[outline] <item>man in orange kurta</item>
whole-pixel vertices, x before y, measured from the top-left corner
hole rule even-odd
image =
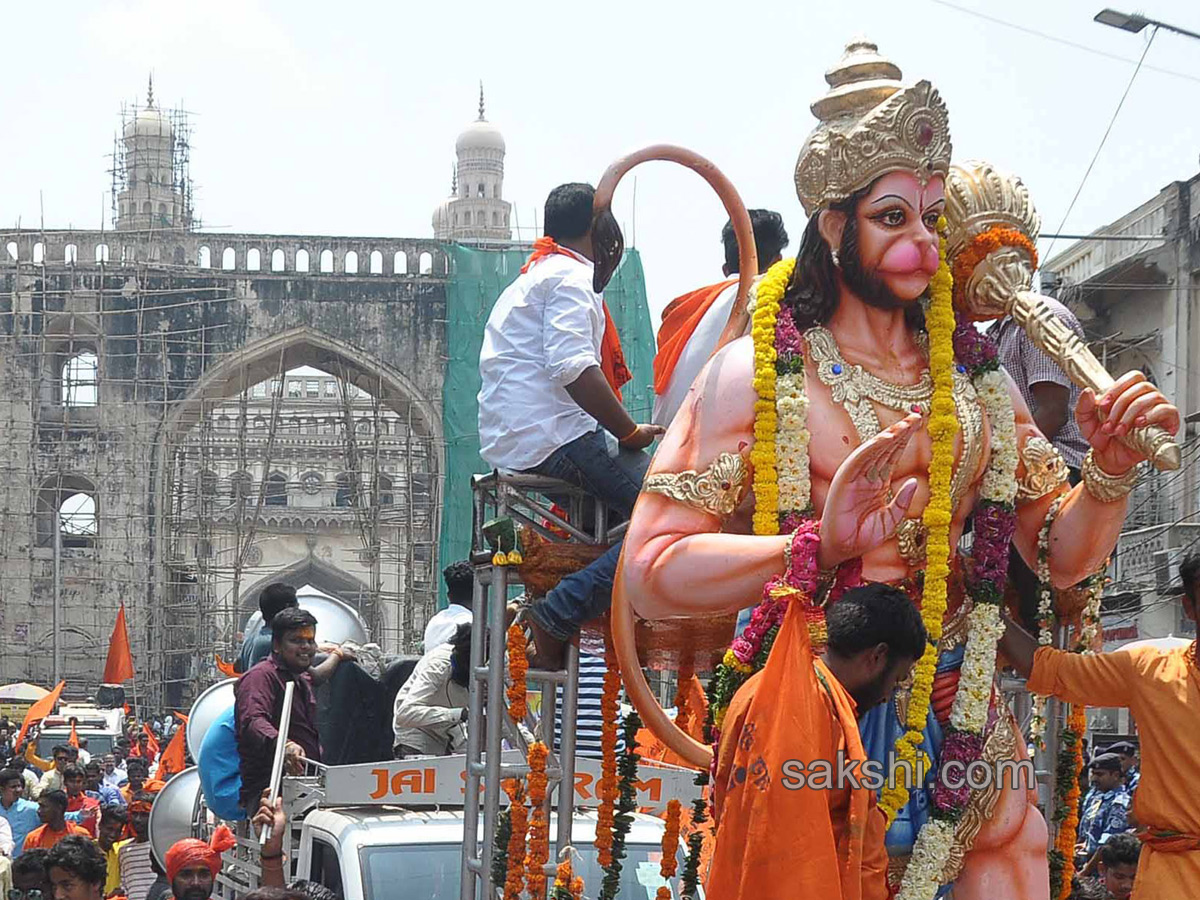
[[[1196,643],[1169,650],[1148,646],[1123,648],[1113,652],[1084,656],[1037,645],[1033,638],[1010,623],[1001,648],[1022,674],[1027,674],[1029,690],[1077,704],[1104,707],[1128,707],[1137,720],[1142,757],[1142,773],[1133,802],[1134,817],[1141,827],[1142,848],[1132,900],[1179,900],[1200,896],[1200,792],[1194,789],[1196,774],[1200,769],[1200,670],[1197,666]],[[1192,555],[1179,567],[1182,579],[1181,598],[1185,614],[1195,622],[1200,591],[1200,555]]]
[[[915,663],[925,646],[926,633],[917,611],[905,593],[880,583],[848,591],[827,613],[828,648],[820,657],[814,656],[800,598],[792,600],[765,667],[738,690],[723,720],[714,785],[714,811],[718,825],[715,850],[705,894],[720,900],[792,900],[800,896],[825,900],[887,900],[884,815],[875,807],[874,791],[837,779],[840,757],[844,770],[859,778],[866,758],[855,717],[886,699]],[[822,779],[819,772],[827,762],[830,778]]]

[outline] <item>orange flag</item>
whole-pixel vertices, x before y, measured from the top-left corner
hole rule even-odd
[[[149,737],[147,748],[153,758],[157,758],[160,751],[160,746],[149,724],[150,723],[143,723],[143,730]]]
[[[134,677],[134,668],[126,622],[126,616],[123,603],[121,604],[112,634],[102,681],[107,684],[119,684]]]
[[[43,719],[52,712],[65,686],[65,681],[60,681],[52,691],[41,699],[32,704],[25,717],[14,746],[19,748],[29,727]]]
[[[169,776],[180,772],[186,767],[185,744],[186,727],[178,727],[174,733],[159,761],[159,767],[155,777],[165,781]],[[188,717],[176,711],[175,715],[186,725]]]
[[[234,664],[224,661],[220,654],[215,654],[215,660],[216,666],[221,673],[227,677],[236,677],[237,675]]]
[[[70,734],[68,739],[68,743],[75,748],[79,748],[79,740],[76,727],[76,722],[74,718],[72,718],[71,723]]]

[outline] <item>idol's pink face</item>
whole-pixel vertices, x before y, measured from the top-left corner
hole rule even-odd
[[[945,207],[944,180],[939,174],[924,185],[914,174],[895,171],[879,178],[856,208],[859,255],[863,269],[876,275],[897,299],[906,302],[914,301],[925,292],[938,266],[938,244],[936,224]]]

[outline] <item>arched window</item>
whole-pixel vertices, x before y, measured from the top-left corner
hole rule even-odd
[[[198,480],[199,495],[203,498],[211,498],[215,496],[217,491],[217,477],[216,473],[210,470],[203,470],[199,473]]]
[[[297,272],[309,272],[309,252],[305,249],[299,249],[296,253],[295,267]]]
[[[320,253],[320,272],[325,273],[332,273],[334,270],[334,260],[332,250],[326,249]]]
[[[371,421],[366,418],[362,418],[357,421],[355,428],[355,431],[360,434],[369,434],[371,430]]]
[[[379,250],[373,250],[370,255],[370,274],[375,275],[383,274],[383,255]]]
[[[66,264],[73,265],[77,263],[77,258],[78,256],[76,244],[71,243],[64,246],[64,260]]]
[[[167,217],[167,209],[165,203],[160,202],[158,205],[158,213],[162,224],[169,224]]]
[[[498,212],[494,211],[492,213],[492,226],[499,226],[499,216]]]
[[[432,254],[426,251],[421,253],[419,259],[419,274],[426,275],[432,274],[433,270],[433,261]]]
[[[393,484],[392,479],[387,475],[383,473],[379,473],[376,483],[375,498],[377,506],[392,506],[394,501]]]
[[[44,261],[44,245],[41,241],[34,243],[32,254],[32,260],[35,265],[41,265]]]
[[[348,274],[358,274],[358,255],[356,251],[351,250],[346,253],[344,259],[344,267],[343,271]]]
[[[354,476],[350,473],[341,473],[336,478],[336,484],[335,505],[338,507],[351,507],[356,505],[356,482]]]
[[[148,201],[143,204],[142,210],[143,214],[147,216],[151,215],[152,209],[152,204]]]
[[[264,504],[268,506],[288,506],[288,489],[286,476],[277,471],[268,475]]]
[[[259,271],[261,268],[261,256],[260,251],[256,248],[251,248],[247,251],[246,260],[246,266],[249,271]]]
[[[221,266],[223,270],[234,270],[236,267],[236,252],[234,248],[230,247],[226,247],[223,251],[222,256]]]
[[[477,197],[482,198],[486,197],[485,183],[478,183],[477,188]]]
[[[472,215],[470,211],[463,211],[463,224],[468,226],[472,224]]]
[[[493,187],[493,196],[496,200],[501,198],[501,187],[499,183],[496,183]]]
[[[208,246],[200,246],[198,253],[198,265],[200,268],[207,269],[211,267],[211,252]]]
[[[109,248],[107,244],[96,244],[95,251],[95,261],[98,263],[109,263]]]
[[[230,483],[231,495],[234,501],[243,501],[248,500],[252,492],[252,479],[249,473],[242,471],[233,473],[230,477]]]
[[[38,493],[36,523],[38,545],[45,547],[54,546],[56,524],[62,547],[80,548],[94,546],[98,533],[98,512],[97,493],[93,482],[78,476],[54,476],[44,481]]]
[[[61,402],[64,407],[93,407],[97,405],[97,387],[98,359],[93,351],[87,350],[73,356],[64,362],[62,367],[60,389]]]
[[[282,249],[277,248],[272,252],[271,261],[271,269],[275,272],[281,272],[285,270],[285,255]]]
[[[393,274],[407,274],[407,256],[405,252],[401,250],[394,253],[393,266]]]
[[[10,259],[14,261],[17,261],[19,257],[18,250],[18,244],[14,241],[8,241],[6,247],[6,251]]]

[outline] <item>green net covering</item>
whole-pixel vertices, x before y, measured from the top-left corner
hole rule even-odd
[[[459,245],[447,245],[452,272],[447,290],[447,358],[444,383],[443,426],[445,445],[445,474],[439,556],[442,566],[469,555],[472,506],[470,475],[488,472],[488,465],[480,458],[477,425],[477,399],[480,386],[478,363],[485,325],[496,298],[517,278],[528,252],[479,250]],[[619,331],[632,380],[622,389],[625,406],[637,422],[649,422],[653,406],[653,360],[655,353],[655,330],[648,307],[642,265],[637,250],[629,250],[603,294]],[[439,605],[445,605],[445,587],[439,576]]]

